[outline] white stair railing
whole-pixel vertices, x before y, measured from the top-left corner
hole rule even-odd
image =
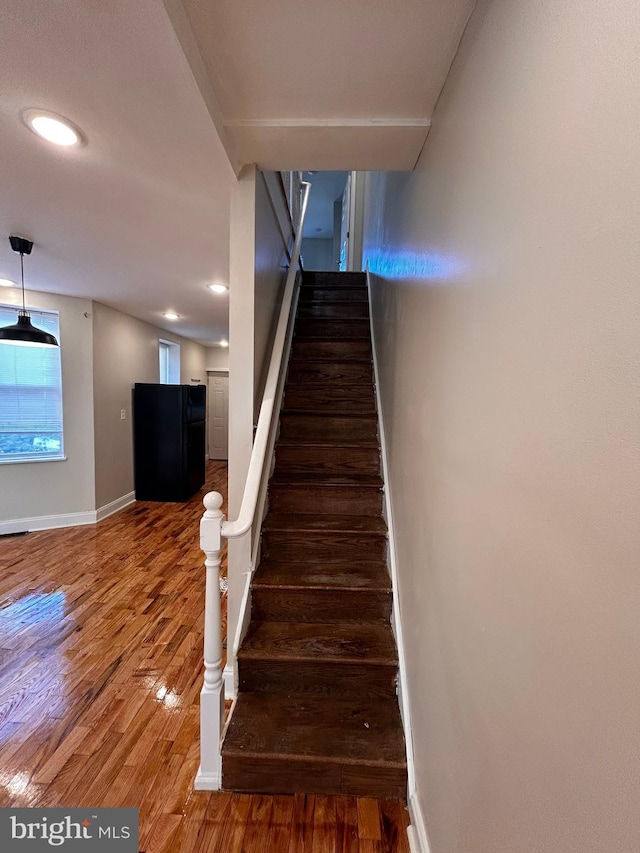
[[[293,322],[293,310],[303,226],[311,184],[303,183],[303,194],[298,225],[280,313],[244,491],[238,518],[234,521],[227,521],[220,509],[224,500],[218,492],[208,492],[204,499],[205,512],[200,524],[200,546],[205,554],[206,579],[204,641],[204,680],[200,698],[200,765],[195,782],[195,790],[218,790],[221,785],[221,746],[223,737],[225,692],[222,674],[222,654],[223,646],[219,573],[222,538],[237,538],[247,533],[253,524],[261,486],[268,473],[265,465],[274,416],[278,415],[275,406],[283,372],[286,368],[285,357],[289,332]],[[227,644],[227,655],[236,651]]]

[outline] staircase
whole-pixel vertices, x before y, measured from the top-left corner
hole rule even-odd
[[[263,526],[260,564],[253,578],[251,623],[238,655],[239,694],[222,749],[223,789],[275,793],[300,792],[402,798],[406,796],[406,753],[396,694],[397,654],[390,623],[392,590],[386,563],[386,528],[382,516],[382,484],[373,380],[368,300],[364,273],[304,273],[276,449],[276,463],[268,494],[268,513]]]

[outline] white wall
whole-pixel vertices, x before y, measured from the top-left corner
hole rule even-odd
[[[94,495],[93,447],[94,443],[92,385],[93,340],[91,315],[92,303],[88,300],[36,292],[27,292],[27,307],[59,311],[63,402],[65,460],[48,462],[0,464],[0,521],[88,512],[95,508]],[[1,291],[0,298],[4,304],[20,304],[21,294],[16,288]]]
[[[640,126],[640,8],[635,0],[530,0],[480,0],[438,105],[429,139],[414,173],[369,176],[364,254],[374,271],[373,304],[398,547],[401,607],[406,640],[419,802],[429,830],[432,853],[635,853],[640,847],[638,780],[640,772],[640,583],[640,460],[638,451],[640,339],[640,161],[636,128]]]
[[[151,325],[99,303],[93,303],[94,343],[93,371],[94,387],[95,452],[95,475],[96,507],[100,508],[134,491],[133,458],[132,392],[135,382],[159,382],[159,338],[180,344],[181,384],[206,384],[205,350],[203,346]],[[120,419],[123,408],[127,414],[125,420]]]
[[[254,422],[259,415],[283,293],[287,275],[289,258],[288,251],[292,248],[293,238],[291,227],[287,231],[282,224],[288,215],[285,198],[278,185],[272,180],[267,183],[267,177],[258,171],[256,181],[255,212],[255,284],[254,369]]]
[[[268,187],[275,183],[266,179],[252,166],[243,170],[231,194],[229,341],[229,457],[228,469],[229,518],[236,519],[240,509],[253,443],[253,425],[258,415],[286,273],[284,266],[288,264],[278,207],[284,200],[270,195]],[[228,634],[230,649],[235,636],[243,593],[251,561],[251,538],[249,533],[243,537],[229,541]]]
[[[230,208],[229,369],[229,446],[228,469],[228,515],[231,520],[238,517],[251,456],[253,437],[254,375],[255,225],[256,169],[252,166],[244,168],[232,190]],[[251,540],[249,534],[228,542],[228,647],[232,649],[245,582],[251,559]],[[234,662],[230,661],[227,668],[233,668]]]
[[[301,253],[305,270],[317,270],[322,271],[337,270],[337,266],[333,265],[333,239],[329,238],[303,238],[301,248]]]
[[[224,370],[229,368],[229,348],[213,347],[207,347],[205,351],[205,366],[207,371],[216,370]]]

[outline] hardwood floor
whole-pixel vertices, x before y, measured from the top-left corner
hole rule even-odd
[[[202,677],[203,556],[198,547],[198,528],[204,491],[186,504],[138,503],[96,525],[32,533],[0,540],[0,806],[136,806],[140,808],[140,850],[146,853],[248,853],[261,850],[270,853],[409,851],[406,835],[407,815],[402,802],[332,796],[274,796],[193,792],[193,782],[198,764],[198,703]],[[226,465],[209,462],[206,490],[215,488],[226,495]]]

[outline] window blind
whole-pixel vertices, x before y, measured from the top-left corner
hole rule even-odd
[[[63,428],[60,347],[34,347],[2,343],[0,347],[0,461],[15,461],[54,458],[63,456]],[[59,339],[59,318],[56,312],[30,311],[35,326],[53,334]],[[17,319],[17,309],[0,306],[0,326],[13,325]]]

